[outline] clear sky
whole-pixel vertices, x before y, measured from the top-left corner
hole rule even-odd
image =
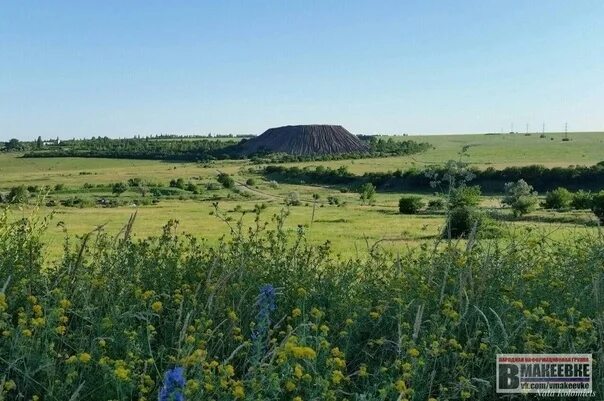
[[[496,1],[492,0],[374,1],[114,1],[0,1],[0,138],[73,137],[150,135],[154,134],[259,133],[272,126],[305,123],[338,123],[355,133],[450,133],[509,131],[512,123],[517,131],[540,130],[544,121],[548,130],[563,130],[566,121],[570,130],[604,130],[604,1],[556,0]]]

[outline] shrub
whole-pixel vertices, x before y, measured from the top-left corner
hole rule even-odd
[[[375,196],[376,190],[375,186],[371,183],[366,183],[361,186],[361,187],[359,191],[362,204],[372,204],[374,200]]]
[[[327,198],[328,203],[331,205],[336,205],[336,206],[340,204],[340,200],[339,197],[331,195],[330,194]]]
[[[420,209],[424,207],[424,203],[422,199],[416,196],[404,196],[399,199],[399,212],[402,214],[414,214],[418,213]]]
[[[452,190],[449,197],[449,207],[452,209],[465,206],[476,206],[480,203],[481,191],[480,186],[466,186],[464,185],[459,187]]]
[[[299,198],[299,194],[296,192],[291,192],[287,194],[285,201],[286,205],[291,206],[299,206],[301,203]]]
[[[116,194],[118,196],[120,195],[128,189],[127,185],[125,183],[121,182],[117,183],[114,183],[112,186],[112,193]]]
[[[441,210],[445,208],[445,202],[443,199],[439,198],[435,199],[433,199],[428,202],[428,204],[427,208],[430,210]]]
[[[193,182],[188,182],[185,186],[185,188],[184,189],[194,194],[198,194],[200,192],[196,184],[192,183]]]
[[[183,178],[179,178],[175,179],[172,179],[169,184],[169,186],[174,188],[185,189],[185,182]]]
[[[573,194],[571,205],[574,209],[581,210],[586,210],[591,208],[592,202],[592,194],[588,191],[579,190]]]
[[[601,224],[604,224],[604,191],[601,191],[595,194],[594,193],[591,204],[591,208],[593,212],[600,221]]]
[[[221,188],[220,184],[212,182],[206,184],[206,189],[212,191],[220,190]]]
[[[21,186],[12,187],[9,192],[7,196],[7,200],[8,202],[16,204],[21,203],[25,203],[29,197],[30,193],[29,192],[25,186],[21,185]]]
[[[248,178],[246,181],[246,185],[249,186],[255,186],[256,184],[256,182],[254,178]]]
[[[141,178],[136,177],[128,179],[128,186],[133,187],[138,187],[140,186],[142,182]]]
[[[565,188],[560,187],[550,192],[546,192],[544,206],[547,209],[564,209],[569,207],[573,199],[573,195]]]
[[[505,189],[506,195],[503,200],[503,203],[511,207],[513,211],[514,216],[518,217],[528,213],[536,209],[538,202],[537,193],[533,191],[533,187],[527,183],[522,178],[516,182],[509,182],[505,184]]]
[[[229,174],[225,173],[220,173],[217,178],[217,181],[225,188],[231,188],[234,186],[235,182],[234,180]]]

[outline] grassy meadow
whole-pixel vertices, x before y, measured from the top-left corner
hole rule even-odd
[[[460,240],[443,238],[447,211],[424,207],[416,214],[399,214],[399,197],[406,195],[421,196],[424,202],[451,199],[433,191],[411,194],[378,191],[370,204],[346,188],[270,181],[258,173],[260,166],[241,160],[202,163],[90,158],[22,158],[17,152],[0,154],[0,191],[4,195],[20,186],[29,188],[25,201],[6,205],[0,223],[0,400],[215,400],[446,401],[495,399],[495,355],[499,353],[591,353],[594,357],[594,386],[596,398],[604,392],[604,264],[604,246],[598,220],[591,210],[555,210],[539,208],[516,218],[502,203],[502,194],[481,195],[476,208],[498,224],[496,236],[469,235]],[[346,167],[354,173],[394,170],[458,159],[461,151],[465,162],[482,168],[534,164],[550,166],[595,165],[604,153],[604,133],[574,133],[563,143],[562,134],[435,136],[412,137],[434,144],[434,149],[413,156],[297,163],[289,165]],[[219,185],[219,172],[232,177],[232,185]],[[132,180],[145,184],[126,185],[117,193],[112,185]]]
[[[117,198],[108,187],[83,189],[86,184],[104,185],[136,178],[165,185],[172,179],[179,178],[202,185],[215,181],[218,172],[231,173],[244,196],[224,189],[205,192],[198,196],[172,197],[155,205],[137,206],[133,203],[111,208],[44,207],[45,201],[39,200],[41,214],[54,213],[54,225],[46,232],[47,250],[52,257],[60,255],[65,234],[82,235],[100,226],[109,233],[118,233],[130,216],[135,211],[139,214],[132,234],[140,239],[156,233],[169,220],[177,220],[181,230],[214,242],[229,231],[228,225],[213,214],[213,202],[218,201],[220,209],[231,219],[240,219],[243,211],[251,211],[256,204],[265,204],[267,217],[280,214],[284,207],[284,200],[292,191],[300,195],[301,206],[289,208],[288,229],[294,233],[301,225],[308,233],[309,239],[317,243],[329,242],[335,252],[350,256],[379,242],[382,247],[391,251],[438,237],[444,225],[443,214],[399,215],[397,207],[400,193],[378,193],[372,206],[362,205],[357,193],[343,193],[331,188],[308,185],[280,184],[276,186],[249,172],[250,162],[238,160],[203,163],[91,158],[21,158],[19,153],[0,154],[0,191],[19,185],[49,187],[59,184],[64,186],[58,197]],[[435,149],[412,156],[296,163],[290,165],[312,166],[323,165],[335,168],[346,166],[353,173],[401,169],[428,164],[441,164],[448,160],[458,158],[461,151],[466,148],[463,158],[468,164],[481,167],[538,164],[549,166],[565,166],[575,164],[595,165],[604,151],[604,133],[572,133],[568,142],[562,142],[563,133],[548,133],[544,139],[539,134],[491,135],[447,135],[402,137],[431,143]],[[583,223],[594,221],[589,212],[579,212],[572,218],[557,218],[551,212],[545,213],[538,211],[524,220],[508,224],[507,230],[519,228],[550,229],[554,223],[557,237],[576,231],[593,232],[594,228]],[[501,209],[500,198],[484,196],[480,204],[487,209]],[[138,195],[129,190],[119,196],[121,200],[136,199]],[[344,205],[334,206],[326,202],[329,196],[337,197]],[[24,217],[33,211],[30,205],[15,214]],[[255,179],[255,186],[244,186],[247,178]],[[315,205],[312,198],[313,193],[321,196]],[[422,194],[426,200],[433,198],[433,194]],[[242,219],[246,224],[250,222],[249,214]]]

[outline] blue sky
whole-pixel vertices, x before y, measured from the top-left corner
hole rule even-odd
[[[339,123],[355,133],[452,133],[509,131],[512,122],[516,130],[535,129],[562,130],[566,121],[570,130],[604,130],[604,1],[585,1],[367,1],[107,1],[97,2],[75,1],[1,1],[0,6],[0,139],[47,137],[129,136],[158,134],[259,133],[272,126],[303,123]]]

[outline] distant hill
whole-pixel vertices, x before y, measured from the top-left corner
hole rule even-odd
[[[370,150],[369,146],[340,125],[296,125],[273,128],[269,129],[259,136],[240,143],[238,147],[242,154],[250,154],[262,152],[275,153],[285,153],[293,155],[321,155],[366,152]]]

